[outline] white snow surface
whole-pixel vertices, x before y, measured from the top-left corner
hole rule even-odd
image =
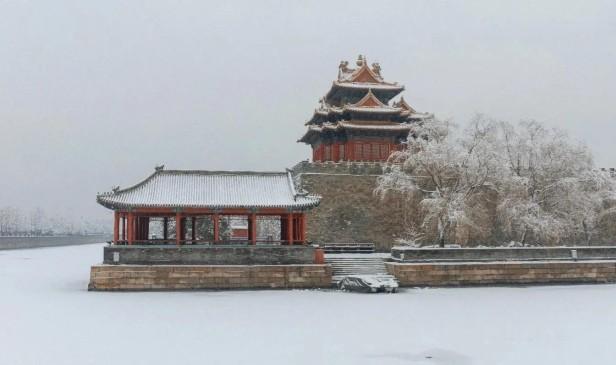
[[[149,364],[522,364],[614,364],[616,352],[611,340],[616,323],[616,285],[432,289],[406,289],[397,294],[366,294],[311,290],[295,291],[139,292],[121,293],[87,292],[89,265],[101,261],[103,244],[6,251],[0,252],[0,364]]]

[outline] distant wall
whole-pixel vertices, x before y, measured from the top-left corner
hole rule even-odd
[[[377,178],[382,172],[384,164],[378,163],[335,163],[331,162],[321,163],[301,162],[293,168],[293,173],[300,186],[309,192],[323,196],[320,205],[307,213],[307,239],[317,243],[336,242],[366,242],[375,243],[377,251],[389,251],[396,239],[403,236],[409,220],[414,219],[415,209],[412,204],[400,199],[390,198],[383,200],[374,195]]]
[[[202,289],[264,289],[321,288],[331,287],[332,270],[330,265],[291,265],[253,266],[174,265],[96,265],[91,267],[89,290],[106,291],[139,290],[179,290]]]
[[[104,264],[113,264],[159,265],[163,264],[172,265],[276,265],[309,264],[314,263],[315,255],[315,248],[310,246],[264,246],[260,245],[232,246],[217,245],[211,246],[158,246],[140,246],[136,245],[126,246],[104,246]],[[114,253],[117,253],[118,262],[114,261]]]
[[[97,243],[102,243],[111,239],[111,236],[105,235],[89,235],[85,236],[57,236],[35,237],[0,237],[0,250],[13,249],[35,248],[44,247],[74,245]]]

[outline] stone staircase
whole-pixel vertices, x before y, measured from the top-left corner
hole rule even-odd
[[[332,284],[337,284],[343,277],[351,275],[369,275],[394,277],[388,274],[384,263],[390,258],[390,254],[374,253],[330,253],[325,255],[325,262],[331,265],[333,271]]]

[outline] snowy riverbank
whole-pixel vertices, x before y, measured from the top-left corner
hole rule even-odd
[[[604,364],[613,363],[616,353],[610,339],[616,324],[616,285],[558,287],[434,289],[408,290],[392,295],[369,295],[327,291],[272,291],[116,293],[86,292],[90,264],[101,262],[102,244],[24,250],[0,251],[0,364],[174,364],[534,364]]]

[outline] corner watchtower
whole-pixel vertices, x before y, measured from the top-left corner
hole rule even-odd
[[[308,130],[298,141],[312,146],[312,162],[341,161],[386,161],[393,151],[399,150],[411,131],[414,124],[432,116],[427,113],[419,113],[414,109],[401,97],[396,101],[391,101],[405,89],[402,84],[386,82],[382,77],[380,64],[374,63],[370,66],[364,56],[360,55],[356,62],[357,68],[349,68],[349,61],[342,61],[339,66],[338,76],[325,96],[320,99],[318,107],[311,118],[305,124]]]

